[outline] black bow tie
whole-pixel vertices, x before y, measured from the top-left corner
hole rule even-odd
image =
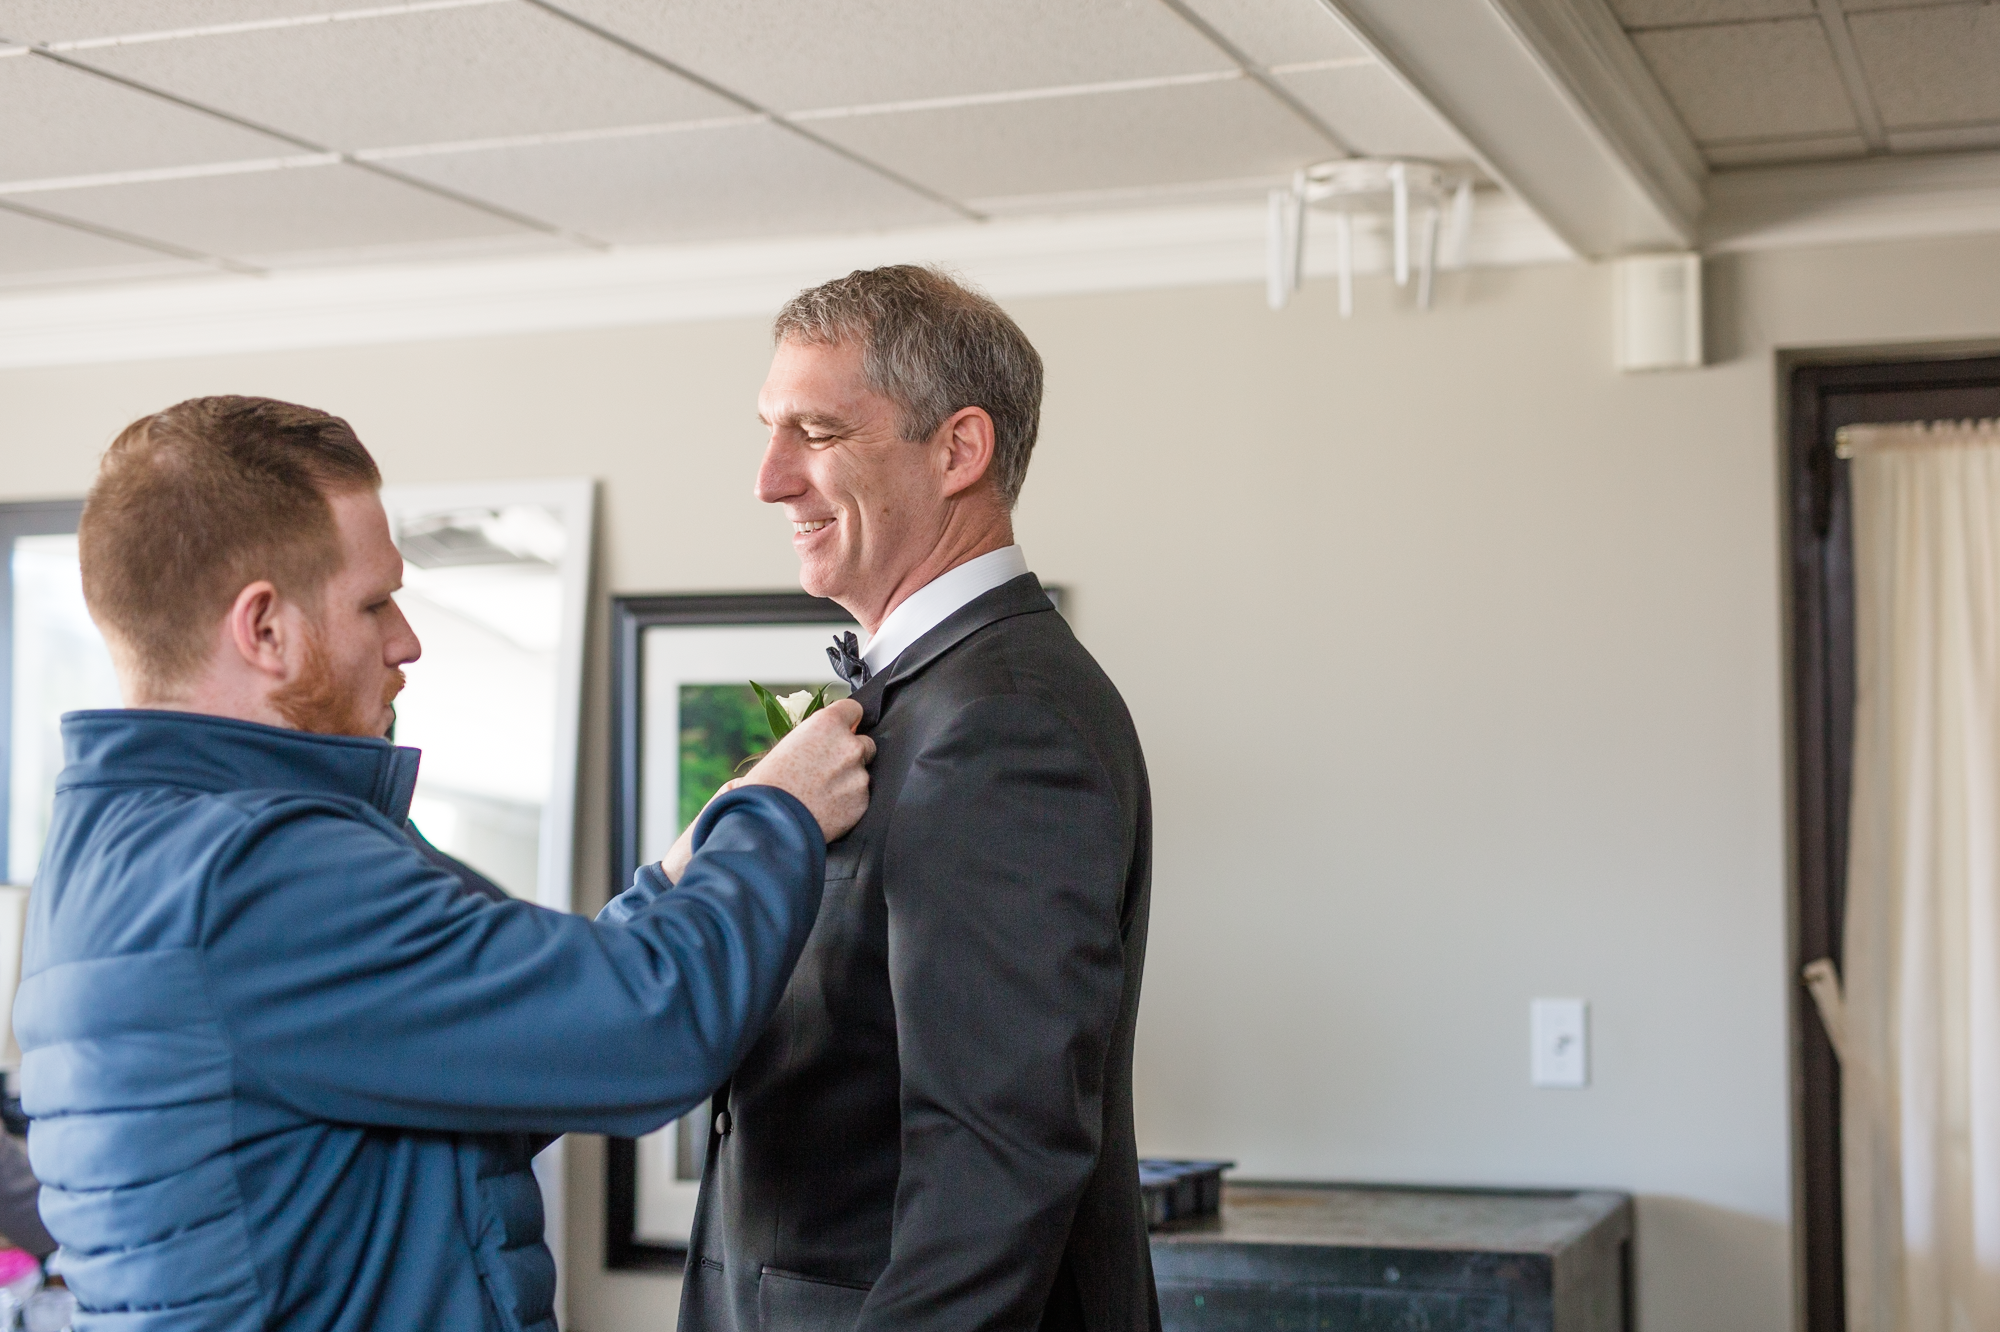
[[[869,667],[861,655],[856,635],[850,631],[835,637],[833,645],[827,649],[827,655],[834,671],[849,687],[851,691],[858,690],[867,682],[871,674]]]

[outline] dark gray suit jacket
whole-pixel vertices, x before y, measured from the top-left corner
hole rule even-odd
[[[855,694],[877,746],[871,808],[849,836],[829,848],[822,912],[776,1016],[719,1098],[683,1290],[682,1332],[1029,1329],[1152,1332],[1160,1323],[1137,1175],[1132,1105],[1132,1051],[1147,925],[1151,842],[1149,791],[1137,736],[1119,694],[1028,574],[986,593],[937,626]]]

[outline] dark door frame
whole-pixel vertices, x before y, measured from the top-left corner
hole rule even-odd
[[[1791,861],[1791,1040],[1795,1225],[1800,1323],[1809,1332],[1845,1332],[1840,1146],[1840,1069],[1800,970],[1822,956],[1841,962],[1855,689],[1854,589],[1849,468],[1834,449],[1839,427],[1860,423],[2000,415],[2000,344],[1982,344],[1779,353],[1784,469]]]
[[[48,500],[0,503],[0,881],[4,881],[9,857],[9,832],[11,812],[13,661],[13,614],[11,561],[15,539],[26,536],[61,535],[76,533],[83,506],[83,500]]]

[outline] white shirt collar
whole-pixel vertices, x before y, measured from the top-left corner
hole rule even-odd
[[[1028,566],[1020,545],[1011,545],[974,558],[943,573],[900,602],[869,639],[862,653],[871,675],[883,672],[907,647],[975,598],[1028,572]]]

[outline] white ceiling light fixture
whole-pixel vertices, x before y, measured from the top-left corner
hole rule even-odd
[[[1417,303],[1422,310],[1431,306],[1434,273],[1440,262],[1453,268],[1463,264],[1473,205],[1473,181],[1438,164],[1419,160],[1358,158],[1323,162],[1298,170],[1290,187],[1270,192],[1266,295],[1272,309],[1282,309],[1303,283],[1308,209],[1315,206],[1334,213],[1340,315],[1350,318],[1352,309],[1355,215],[1384,216],[1390,228],[1395,284],[1406,287],[1414,270],[1417,277]]]

